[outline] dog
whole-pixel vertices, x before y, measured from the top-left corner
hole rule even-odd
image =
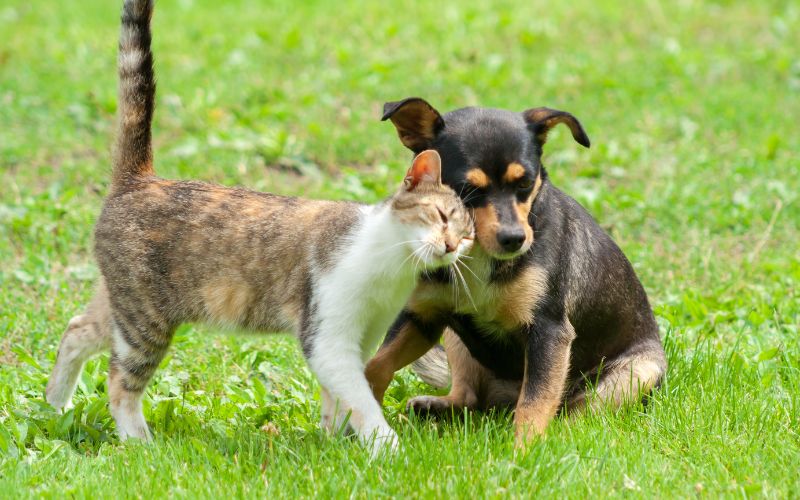
[[[589,148],[590,141],[580,122],[571,113],[547,108],[533,108],[520,113],[496,109],[469,107],[442,114],[420,97],[385,103],[382,120],[391,120],[402,143],[416,154],[428,148],[438,151],[442,159],[442,180],[458,192],[474,217],[477,243],[468,266],[457,276],[439,271],[425,275],[365,371],[375,396],[380,402],[395,372],[424,355],[443,337],[452,376],[451,392],[444,397],[424,396],[411,399],[408,406],[418,412],[442,413],[463,409],[486,409],[498,406],[514,406],[515,445],[523,446],[542,433],[560,409],[574,415],[606,404],[617,407],[629,401],[640,400],[661,383],[667,368],[666,356],[647,295],[626,256],[581,205],[551,184],[541,159],[548,132],[557,124],[566,124],[577,143]]]

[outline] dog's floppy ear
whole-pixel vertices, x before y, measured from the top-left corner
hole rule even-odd
[[[401,141],[404,145],[415,153],[419,153],[429,147],[436,136],[444,127],[444,121],[438,111],[427,102],[420,98],[413,97],[398,101],[385,103],[382,121],[390,119],[396,128]]]
[[[547,134],[551,128],[560,123],[564,123],[570,128],[572,135],[576,142],[587,148],[590,147],[590,141],[580,122],[571,114],[566,112],[543,107],[529,109],[523,112],[523,116],[541,144],[545,143],[547,138]]]

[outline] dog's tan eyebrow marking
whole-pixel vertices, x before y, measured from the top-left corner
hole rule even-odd
[[[540,171],[536,178],[534,186],[532,193],[532,199],[535,199],[538,195],[542,185],[542,178],[541,171]]]
[[[469,170],[466,175],[466,180],[471,184],[476,187],[481,188],[485,188],[489,186],[490,180],[488,176],[481,169],[476,167]]]
[[[515,182],[522,178],[526,174],[525,168],[520,164],[515,162],[511,162],[507,167],[506,171],[503,176],[503,181],[510,184]]]

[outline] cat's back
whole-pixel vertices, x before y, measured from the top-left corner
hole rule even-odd
[[[298,201],[293,198],[193,181],[174,181],[153,178],[127,185],[124,189],[113,192],[106,200],[96,226],[95,232],[98,249],[103,249],[107,245],[121,244],[134,245],[137,241],[143,243],[171,240],[173,248],[177,242],[190,244],[192,238],[204,241],[213,238],[231,237],[231,231],[242,230],[262,221],[272,219],[278,212],[290,210]],[[119,252],[125,249],[115,248]]]
[[[126,288],[161,297],[181,296],[193,303],[205,302],[199,294],[204,290],[220,290],[235,284],[237,290],[248,290],[248,297],[299,294],[313,267],[326,266],[351,228],[359,223],[360,206],[354,203],[303,199],[191,181],[174,181],[151,178],[114,192],[107,200],[95,229],[95,247],[98,264],[110,288]]]
[[[110,195],[106,200],[96,227],[96,237],[100,240],[132,240],[139,238],[162,240],[196,236],[201,239],[230,237],[269,238],[288,239],[302,232],[309,243],[317,232],[323,238],[332,238],[331,228],[341,230],[358,220],[359,205],[347,202],[307,199],[260,192],[238,187],[232,188],[196,181],[175,181],[154,178],[135,183]]]

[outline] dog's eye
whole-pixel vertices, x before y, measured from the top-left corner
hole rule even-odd
[[[526,190],[530,189],[533,185],[534,181],[530,179],[522,179],[518,182],[517,187],[517,189],[522,190]]]
[[[442,209],[437,206],[437,210],[440,217],[443,223],[446,225],[448,221],[448,219],[444,212],[443,213]]]

